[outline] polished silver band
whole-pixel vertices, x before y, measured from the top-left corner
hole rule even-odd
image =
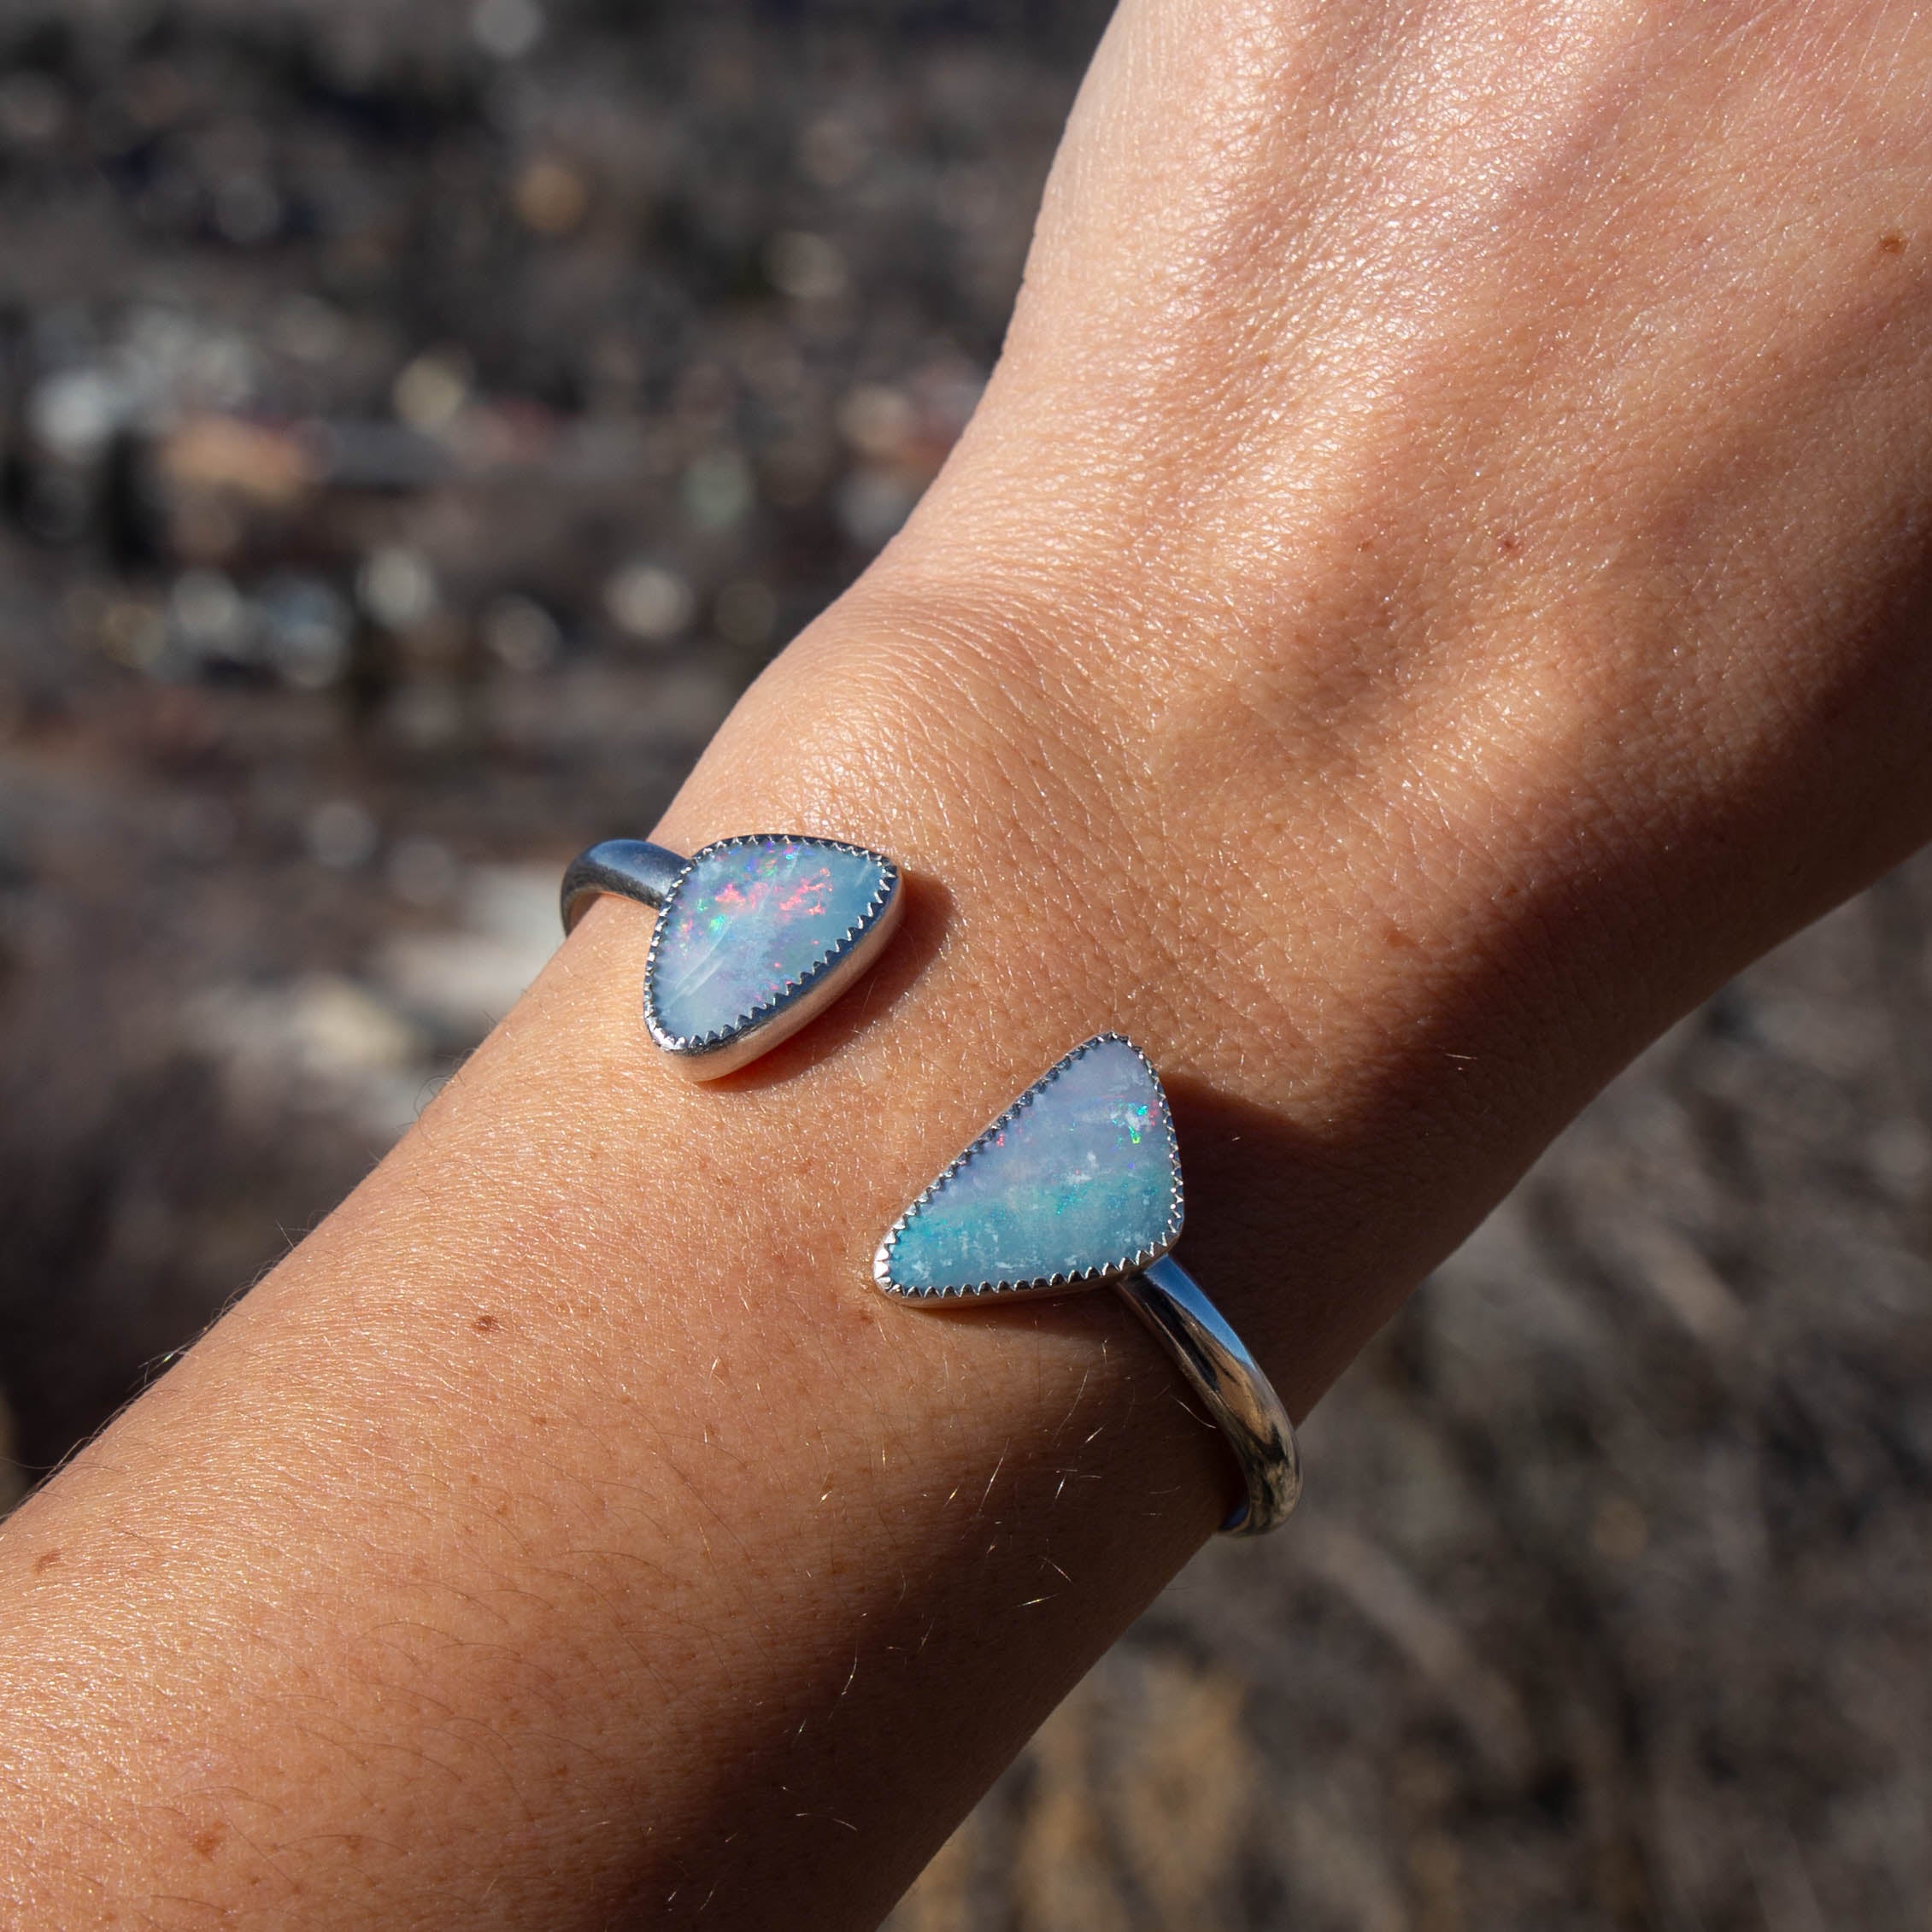
[[[1261,1368],[1198,1285],[1169,1254],[1114,1285],[1168,1354],[1208,1408],[1240,1465],[1248,1495],[1221,1525],[1221,1534],[1254,1536],[1280,1525],[1297,1505],[1301,1488],[1300,1458],[1291,1418]]]
[[[627,896],[654,908],[661,907],[690,862],[683,856],[648,841],[616,838],[591,846],[573,860],[563,877],[560,901],[562,923],[567,935],[598,896],[608,894]]]

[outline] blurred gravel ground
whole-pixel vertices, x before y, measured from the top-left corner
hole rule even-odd
[[[1025,4],[650,7],[17,0],[0,15],[0,1380],[17,1484],[56,1461],[348,1188],[511,1000],[553,943],[555,869],[582,842],[647,824],[745,679],[865,562],[940,462],[997,349],[1040,180],[1101,13]],[[1932,866],[1919,863],[1796,941],[1676,1031],[1606,1094],[1364,1359],[1308,1425],[1309,1500],[1273,1544],[1209,1550],[1056,1716],[899,1910],[899,1932],[1112,1932],[1114,1928],[1874,1928],[1932,1926]]]

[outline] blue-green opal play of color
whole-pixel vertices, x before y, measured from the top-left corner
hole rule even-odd
[[[659,1026],[674,1038],[696,1039],[731,1032],[792,985],[806,984],[832,957],[843,937],[862,919],[883,884],[880,862],[866,854],[803,838],[770,838],[717,847],[699,854],[660,914],[665,924],[653,958],[649,998]]]
[[[890,1284],[902,1289],[933,1290],[1003,1282],[1018,1286],[1093,1269],[1117,1268],[1136,1254],[1167,1247],[1174,1234],[1178,1173],[1164,1095],[1149,1065],[1124,1038],[1102,1037],[1072,1057],[1032,1091],[1027,1103],[908,1214],[884,1265]]]

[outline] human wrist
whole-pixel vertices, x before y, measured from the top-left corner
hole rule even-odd
[[[894,849],[928,904],[943,903],[931,960],[854,1002],[877,1031],[956,1054],[928,1142],[907,1140],[900,1158],[915,1183],[1066,1046],[1105,1025],[1125,1026],[1154,1053],[1177,1098],[1192,1207],[1183,1252],[1303,1408],[1418,1278],[1460,1237],[1593,1087],[1701,990],[1741,940],[1714,919],[1688,943],[1675,875],[1700,864],[1725,790],[1715,783],[1673,824],[1630,806],[1661,779],[1653,746],[1624,737],[1624,801],[1579,794],[1571,748],[1617,736],[1625,697],[1604,670],[1643,667],[1652,642],[1617,608],[1571,642],[1590,674],[1541,690],[1494,629],[1467,637],[1459,699],[1469,728],[1446,733],[1441,704],[1413,705],[1395,667],[1365,669],[1338,737],[1323,686],[1349,658],[1332,597],[1289,667],[1257,657],[1255,702],[1238,705],[1213,638],[1172,639],[1155,590],[989,549],[974,584],[916,531],[755,693],[680,799],[670,831],[687,844],[753,821],[837,832]]]
[[[906,563],[874,573],[778,662],[749,696],[680,795],[661,835],[687,849],[729,829],[763,825],[831,833],[890,849],[908,868],[913,929],[875,984],[796,1051],[802,1059],[848,1041],[860,1018],[915,1060],[943,1040],[952,1054],[938,1135],[971,1130],[1069,1046],[1103,1027],[1125,1028],[1153,1052],[1177,1096],[1195,1204],[1190,1248],[1219,1222],[1250,1228],[1220,1291],[1262,1336],[1309,1344],[1266,1258],[1290,1242],[1331,1293],[1360,1309],[1317,1378],[1296,1389],[1309,1401],[1374,1319],[1459,1232],[1549,1122],[1543,1107],[1520,1109],[1512,1142],[1497,1130],[1506,1096],[1490,1073],[1415,1045],[1444,1015],[1445,965],[1467,910],[1439,880],[1397,903],[1404,882],[1350,863],[1332,809],[1298,825],[1286,802],[1294,774],[1258,769],[1268,749],[1249,721],[1214,719],[1190,685],[1189,661],[1166,662],[1130,605],[1110,612],[1093,584],[1066,583],[1056,628],[1038,594],[1008,594],[1025,574],[991,560],[972,590]],[[1442,1157],[1474,1089],[1490,1118],[1474,1166]],[[1355,1240],[1391,1163],[1406,1168],[1401,1216],[1378,1214],[1372,1243]],[[1401,780],[1365,767],[1348,808],[1363,815]],[[954,1095],[977,1095],[956,1120],[943,1114]],[[934,1165],[923,1144],[907,1170]]]

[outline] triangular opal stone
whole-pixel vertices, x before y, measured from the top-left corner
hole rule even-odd
[[[893,868],[879,854],[837,842],[789,836],[732,838],[706,848],[695,856],[661,907],[645,974],[645,1018],[659,1043],[676,1052],[729,1037],[800,996],[824,972],[849,952],[889,899]]]
[[[1182,1224],[1182,1187],[1177,1146],[1165,1096],[1151,1065],[1130,1041],[1104,1034],[1078,1048],[1016,1102],[909,1208],[880,1248],[873,1270],[879,1287],[913,1297],[1010,1295],[1117,1278],[1145,1267],[1172,1247]]]

